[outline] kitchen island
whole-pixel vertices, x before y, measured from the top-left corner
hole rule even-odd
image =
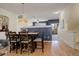
[[[44,39],[45,40],[50,40],[48,41],[52,40],[52,27],[50,26],[28,26],[30,27],[22,28],[22,30],[26,29],[24,30],[28,29],[29,32],[39,32],[40,33],[38,37],[40,37]]]

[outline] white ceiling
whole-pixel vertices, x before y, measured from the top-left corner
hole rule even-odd
[[[53,19],[58,18],[59,14],[54,14],[52,13],[63,9],[64,8],[65,8],[71,5],[72,4],[64,3],[25,3],[24,6],[24,11],[25,15],[29,18],[33,18],[35,15],[37,18],[46,19]],[[20,3],[0,3],[0,8],[3,8],[14,13],[21,14],[22,14],[23,9],[22,8],[22,4]]]

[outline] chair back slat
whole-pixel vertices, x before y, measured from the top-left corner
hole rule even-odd
[[[19,32],[19,37],[21,41],[27,41],[28,40],[28,36],[27,32]]]
[[[9,39],[10,41],[15,40],[17,39],[15,39],[16,37],[16,32],[9,32],[8,35],[9,35]]]

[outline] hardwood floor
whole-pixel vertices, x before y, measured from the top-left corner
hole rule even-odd
[[[79,51],[71,48],[67,46],[64,42],[57,40],[55,40],[51,42],[45,42],[44,44],[45,48],[44,46],[44,52],[43,54],[41,49],[36,49],[34,53],[30,53],[29,56],[79,56]],[[0,50],[6,53],[4,54],[7,56],[28,56],[28,54],[29,53],[25,52],[22,54],[18,53],[20,52],[18,51],[17,55],[16,52],[12,51],[12,53],[9,53],[9,50],[7,49],[8,47],[6,49]]]

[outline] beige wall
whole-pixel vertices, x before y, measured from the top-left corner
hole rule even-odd
[[[58,29],[59,34],[58,32],[60,39],[61,39],[68,45],[73,48],[78,49],[79,49],[79,4],[73,4],[73,5],[69,7],[64,9],[60,15],[59,19],[60,17],[59,31]],[[64,25],[64,29],[60,28],[63,26],[61,25],[62,23],[63,18],[65,20]]]
[[[70,19],[69,15],[70,17],[70,11],[69,13],[70,9],[68,8],[64,8],[66,9],[63,9],[60,15],[59,20],[59,24],[58,33],[60,40],[64,41],[67,45],[73,48],[74,48],[75,43],[74,42],[74,33],[69,31],[68,26],[68,20]],[[64,19],[64,24],[63,22]],[[63,27],[64,25],[64,29]]]
[[[74,32],[75,32],[75,40],[74,38],[75,42],[75,43],[79,43],[79,4],[74,4],[70,9],[70,19],[68,21],[68,30]]]
[[[70,7],[69,11],[70,13],[70,17],[69,15],[70,19],[68,21],[68,30],[75,32],[77,27],[79,26],[79,4],[75,4],[71,7]]]
[[[72,11],[73,12],[72,15],[73,13],[73,18],[75,22],[73,23],[75,23],[75,27],[73,28],[75,28],[74,33],[75,31],[75,41],[76,45],[75,48],[79,50],[79,4],[75,4]]]

